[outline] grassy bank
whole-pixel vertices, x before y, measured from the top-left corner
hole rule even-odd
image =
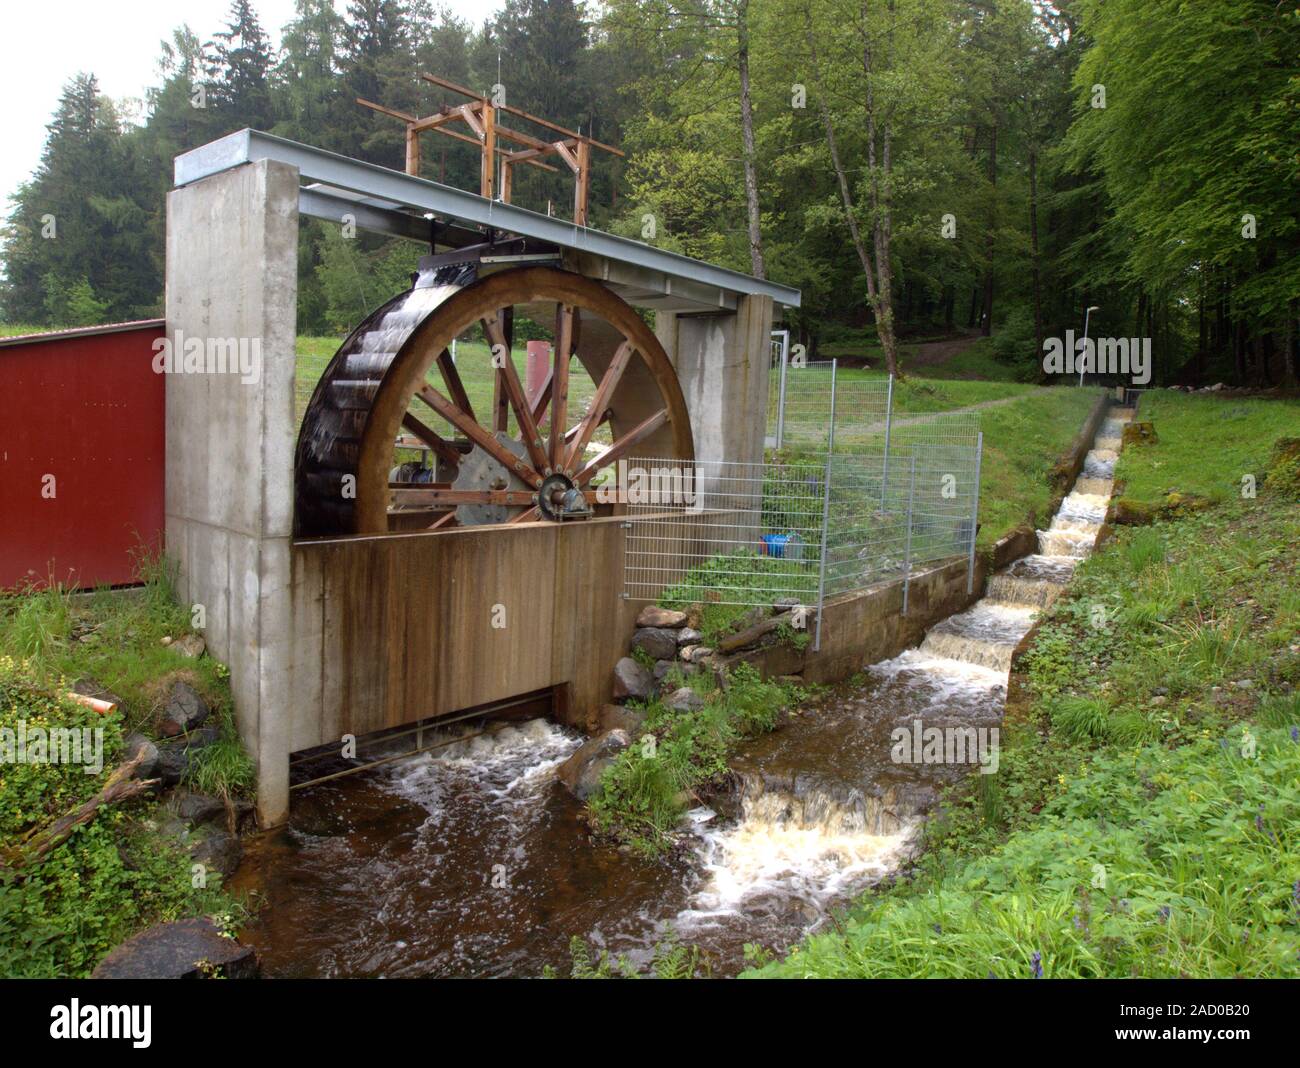
[[[599,830],[624,842],[645,855],[657,855],[672,845],[674,829],[687,809],[699,803],[698,792],[709,783],[726,774],[728,753],[743,739],[773,729],[781,712],[797,703],[804,695],[798,687],[761,679],[754,668],[743,663],[731,671],[723,687],[711,671],[672,680],[691,689],[701,697],[701,708],[685,711],[670,709],[661,700],[631,704],[632,711],[645,713],[644,724],[632,746],[621,753],[602,778],[600,791],[588,802],[593,825]]]
[[[1262,481],[1274,441],[1282,436],[1300,437],[1300,404],[1293,400],[1218,397],[1167,391],[1151,391],[1142,396],[1138,419],[1154,422],[1160,440],[1157,448],[1132,448],[1122,454],[1116,468],[1116,478],[1123,484],[1121,497],[1149,506],[1166,505],[1171,494],[1199,497],[1216,504],[1242,496],[1244,478],[1251,475],[1257,484]]]
[[[980,426],[984,436],[977,547],[983,549],[1021,525],[1044,525],[1053,493],[1048,474],[1079,433],[1098,396],[1097,390],[1060,387],[1047,390],[1036,390],[1010,404],[984,409],[980,414]]]
[[[912,877],[861,899],[835,933],[813,937],[786,958],[752,973],[764,976],[1300,976],[1300,838],[1293,815],[1300,804],[1300,589],[1293,547],[1300,542],[1300,512],[1286,478],[1273,477],[1253,500],[1227,495],[1220,506],[1187,518],[1122,532],[1079,568],[1071,587],[1032,641],[1003,731],[1000,770],[964,781],[926,828],[925,853]],[[1229,484],[1240,477],[1241,455],[1204,449],[1203,424],[1238,402],[1226,401],[1186,421],[1155,416],[1159,444],[1133,449],[1124,466],[1139,485],[1156,483],[1200,440],[1199,485]],[[1264,408],[1237,428],[1252,440],[1252,455],[1268,456],[1275,411]]]
[[[153,723],[175,681],[186,680],[202,695],[213,711],[208,723],[220,729],[220,740],[203,749],[188,773],[187,784],[203,792],[234,795],[252,788],[252,767],[235,734],[226,669],[210,657],[188,659],[162,637],[180,638],[190,633],[190,613],[176,604],[165,574],[157,565],[145,564],[142,590],[75,595],[59,588],[0,597],[0,727],[17,735],[20,729],[103,728],[102,768],[89,774],[81,764],[7,762],[0,769],[0,974],[11,976],[85,976],[115,944],[153,923],[193,914],[235,915],[240,906],[220,889],[218,876],[208,875],[205,886],[194,887],[190,856],[174,839],[158,832],[157,803],[143,796],[100,807],[91,820],[41,858],[29,859],[26,848],[60,816],[100,793],[123,756],[123,739],[133,729],[152,736]],[[87,679],[123,698],[117,711],[103,716],[65,698],[68,689]]]

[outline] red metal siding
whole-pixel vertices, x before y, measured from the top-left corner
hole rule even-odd
[[[164,376],[152,371],[153,341],[164,334],[160,324],[130,330],[8,343],[0,348],[0,589],[50,580],[88,587],[136,582],[132,553],[142,545],[161,548],[164,519]],[[46,475],[54,475],[54,497],[41,495]]]

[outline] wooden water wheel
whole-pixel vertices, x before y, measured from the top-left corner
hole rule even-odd
[[[415,286],[375,311],[346,340],[325,371],[308,408],[298,443],[296,530],[300,536],[447,528],[458,525],[547,521],[591,514],[596,497],[591,481],[617,460],[635,455],[691,460],[694,448],[686,406],[674,370],[653,333],[633,308],[595,280],[551,267],[522,267],[478,278],[474,264],[423,268]],[[544,383],[529,396],[514,361],[514,323],[526,320],[550,333],[552,356]],[[451,356],[452,340],[476,334],[479,344],[463,345],[458,361]],[[400,463],[414,454],[402,445],[416,447],[428,461]],[[584,371],[590,381],[579,391],[574,377]]]

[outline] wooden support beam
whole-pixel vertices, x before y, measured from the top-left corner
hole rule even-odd
[[[590,143],[584,140],[579,142],[577,148],[577,164],[575,190],[574,214],[573,221],[580,226],[586,226],[588,215],[588,203],[590,184]]]
[[[577,132],[510,105],[501,104],[495,106],[500,110],[525,119],[546,128],[573,138],[583,139],[583,135]],[[421,78],[431,83],[473,99],[483,101],[489,100],[482,95],[448,80],[422,72]],[[626,154],[616,147],[586,137],[594,146],[623,158]]]

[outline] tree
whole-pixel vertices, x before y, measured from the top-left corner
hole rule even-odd
[[[262,129],[271,126],[271,109],[268,81],[271,64],[269,44],[249,0],[233,0],[226,28],[215,34],[208,71],[212,84],[212,102],[219,113],[232,117],[240,124]]]

